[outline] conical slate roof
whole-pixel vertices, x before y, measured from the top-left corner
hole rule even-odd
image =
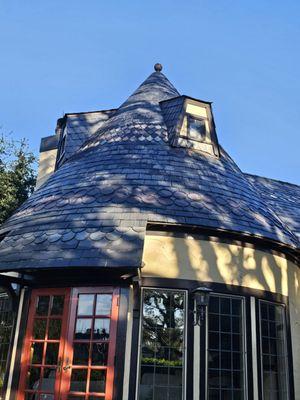
[[[153,222],[165,224],[190,225],[239,233],[271,240],[293,248],[298,246],[297,240],[271,209],[268,209],[253,186],[223,149],[219,158],[183,148],[173,148],[168,141],[168,134],[159,102],[180,95],[162,72],[154,72],[75,154],[62,165],[41,188],[37,190],[5,224],[0,232],[6,235],[0,245],[0,270],[60,267],[139,267],[141,263],[144,237],[147,223]]]

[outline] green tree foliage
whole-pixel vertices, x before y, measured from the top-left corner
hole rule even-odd
[[[0,224],[4,222],[30,195],[34,190],[36,179],[36,174],[35,170],[36,158],[29,149],[25,139],[18,141],[16,141],[0,133]]]

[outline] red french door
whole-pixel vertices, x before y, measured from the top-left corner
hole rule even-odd
[[[87,288],[59,289],[41,289],[33,290],[31,300],[25,340],[21,362],[21,375],[17,400],[112,400],[113,392],[114,364],[117,320],[118,316],[118,289],[112,288]]]

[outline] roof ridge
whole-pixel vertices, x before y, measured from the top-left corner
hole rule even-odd
[[[270,178],[263,176],[255,174],[247,173],[248,172],[243,172],[244,175],[256,177],[262,179],[269,180],[267,181],[272,181],[285,184],[292,186],[295,186],[299,188],[300,190],[300,185],[299,185],[295,183],[290,182],[277,179],[273,178]]]

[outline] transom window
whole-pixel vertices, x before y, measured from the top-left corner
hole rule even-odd
[[[185,329],[185,292],[183,291],[160,289],[143,289],[143,309],[141,327],[140,354],[140,365],[139,378],[138,399],[143,400],[179,400],[183,399],[184,381]]]

